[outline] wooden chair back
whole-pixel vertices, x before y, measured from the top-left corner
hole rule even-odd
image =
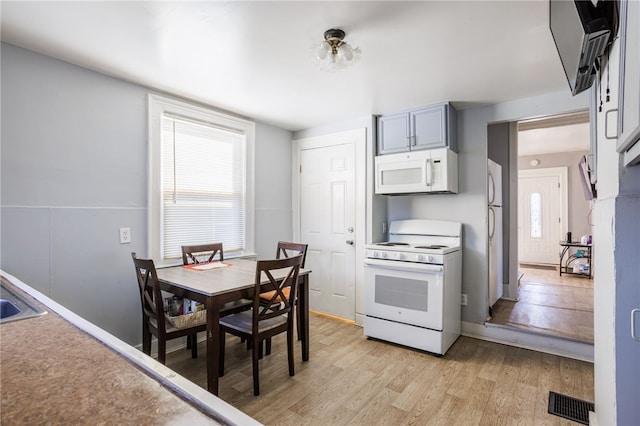
[[[272,260],[262,260],[257,262],[255,277],[254,304],[253,309],[253,327],[255,333],[259,328],[259,323],[274,317],[285,315],[289,315],[289,320],[293,322],[293,315],[295,303],[295,294],[297,294],[298,277],[304,256],[300,253],[298,256]],[[260,290],[262,289],[272,292],[270,300],[266,303],[261,297]],[[274,278],[274,271],[285,270],[285,274],[284,278]],[[280,308],[276,310],[271,309],[271,305],[280,303]],[[263,277],[267,278],[269,282],[266,286],[262,286]],[[277,298],[280,302],[275,302]]]
[[[131,253],[135,267],[142,307],[144,321],[149,322],[153,321],[155,326],[163,335],[166,331],[166,325],[163,299],[157,276],[155,265],[152,259],[142,259],[138,258],[135,252]]]
[[[222,262],[224,260],[223,245],[222,243],[209,243],[211,244],[193,245],[182,245],[182,253],[183,265],[203,263],[206,262],[212,262],[217,254],[219,254],[219,258],[218,260]]]
[[[287,258],[296,256],[302,254],[302,260],[301,267],[304,268],[306,259],[306,254],[308,245],[306,244],[290,242],[279,241],[277,247],[276,259]]]

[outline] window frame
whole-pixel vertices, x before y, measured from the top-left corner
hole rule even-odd
[[[168,114],[202,122],[210,123],[215,126],[225,128],[244,133],[245,137],[245,242],[245,249],[240,251],[225,253],[225,258],[249,256],[255,256],[255,232],[254,228],[255,206],[254,198],[255,144],[255,123],[251,121],[219,112],[205,107],[154,94],[148,94],[148,172],[147,205],[147,252],[158,267],[167,266],[173,266],[182,263],[181,259],[163,259],[161,250],[162,212],[162,120],[163,114]]]

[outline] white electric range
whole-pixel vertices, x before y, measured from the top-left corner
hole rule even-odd
[[[462,258],[461,247],[462,225],[456,222],[429,220],[403,220],[391,222],[389,229],[389,241],[365,245],[365,308],[364,331],[366,336],[392,342],[442,355],[444,355],[460,334],[461,326],[461,276]]]

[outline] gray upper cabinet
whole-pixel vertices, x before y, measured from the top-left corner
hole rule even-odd
[[[447,147],[457,153],[456,116],[456,110],[448,103],[443,103],[405,112],[379,116],[378,121],[378,155],[427,149]]]

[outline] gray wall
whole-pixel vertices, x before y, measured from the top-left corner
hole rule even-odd
[[[529,156],[523,156],[518,158],[518,167],[520,170],[556,167],[568,167],[568,229],[572,233],[577,242],[582,235],[588,235],[593,233],[592,227],[589,223],[591,215],[591,202],[585,199],[581,182],[579,176],[579,169],[578,164],[583,156],[589,154],[588,150],[587,151],[571,152]],[[540,160],[540,164],[536,167],[531,167],[530,162],[534,159]]]
[[[131,344],[141,342],[140,306],[130,252],[146,255],[147,227],[147,95],[151,90],[3,43],[1,49],[1,98],[2,106],[0,267],[87,319]],[[255,218],[256,226],[255,246],[259,257],[272,257],[277,240],[291,238],[291,132],[256,122]],[[131,227],[132,244],[120,245],[118,231],[120,227]]]
[[[458,127],[459,193],[450,195],[429,195],[388,197],[389,220],[412,218],[453,220],[463,222],[463,275],[462,292],[468,294],[468,305],[462,307],[463,321],[483,324],[487,316],[488,266],[487,260],[488,244],[488,222],[486,205],[487,169],[487,124],[508,121],[515,121],[530,117],[551,115],[582,110],[588,107],[588,96],[585,92],[573,98],[567,89],[560,92],[492,105],[458,111]]]

